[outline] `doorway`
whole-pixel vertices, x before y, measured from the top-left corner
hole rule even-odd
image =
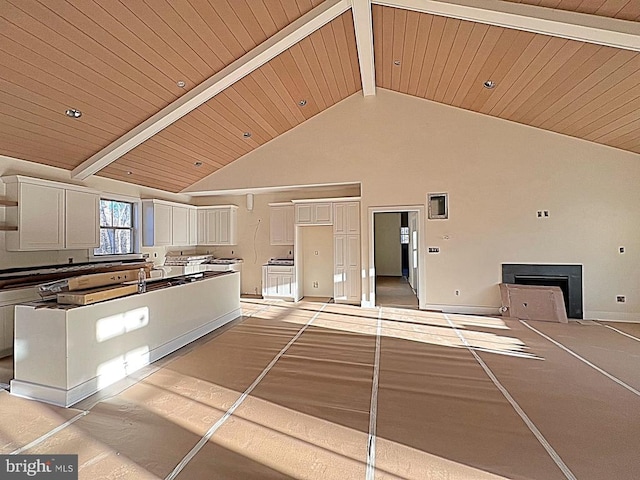
[[[370,272],[369,282],[370,286],[370,306],[395,306],[405,308],[420,308],[424,294],[420,291],[421,281],[420,242],[422,237],[421,232],[422,225],[421,214],[424,210],[422,206],[408,206],[406,207],[370,207],[370,238],[369,242]]]

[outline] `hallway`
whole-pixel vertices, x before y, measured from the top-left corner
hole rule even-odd
[[[418,298],[408,282],[407,277],[397,276],[376,276],[376,306],[398,307],[418,309]]]

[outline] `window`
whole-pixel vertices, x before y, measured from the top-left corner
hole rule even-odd
[[[409,234],[409,227],[401,227],[400,232],[400,240],[401,244],[409,244],[409,239],[410,241]]]
[[[95,255],[124,255],[134,253],[134,234],[133,211],[133,204],[129,202],[101,199],[100,204],[100,247],[93,250]]]

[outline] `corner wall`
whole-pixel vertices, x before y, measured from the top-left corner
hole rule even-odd
[[[640,320],[640,194],[640,156],[631,153],[389,91],[378,89],[375,97],[352,96],[194,185],[190,190],[222,190],[325,183],[362,182],[362,232],[369,232],[368,208],[374,206],[425,205],[428,192],[449,192],[449,220],[425,221],[425,237],[419,261],[425,262],[425,303],[434,309],[453,305],[467,309],[497,308],[500,304],[498,286],[502,263],[583,263],[585,318]],[[370,265],[367,234],[362,235],[363,292],[368,299]],[[425,246],[440,246],[439,255],[426,255]],[[550,210],[550,218],[537,219],[536,210]],[[616,295],[626,295],[626,303],[616,303]],[[626,254],[618,254],[618,246],[625,246]]]

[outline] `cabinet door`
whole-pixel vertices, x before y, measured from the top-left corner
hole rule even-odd
[[[95,248],[100,246],[99,213],[99,205],[100,199],[99,194],[95,193],[70,190],[65,190],[65,247],[68,249],[76,249]]]
[[[185,207],[178,207],[172,206],[172,245],[181,246],[188,245],[189,237],[189,210]]]
[[[266,274],[266,296],[275,296],[279,295],[279,286],[280,276],[276,274]]]
[[[217,211],[217,230],[216,243],[220,244],[227,245],[231,244],[231,214],[230,209],[221,209]]]
[[[279,296],[289,297],[293,297],[293,275],[284,274],[276,275],[277,279],[277,291]]]
[[[154,246],[167,246],[172,244],[172,208],[170,205],[158,204],[154,204],[154,213],[153,217],[154,221]]]
[[[197,209],[193,208],[188,208],[189,217],[188,222],[189,228],[188,241],[188,245],[198,245],[198,213]]]
[[[278,206],[270,207],[270,241],[271,245],[294,245],[294,208],[292,204],[291,206]]]
[[[313,209],[313,224],[324,224],[329,225],[333,223],[332,203],[317,203],[312,205]]]
[[[360,301],[361,281],[360,266],[360,235],[334,235],[334,298],[337,300],[342,300],[356,303]]]
[[[17,234],[19,239],[18,245],[10,245],[17,250],[59,250],[64,248],[64,201],[65,191],[61,188],[23,183],[19,187],[18,205],[19,213],[18,230]]]
[[[335,234],[359,234],[360,230],[359,202],[340,202],[334,204],[334,215],[333,222]]]
[[[295,206],[295,223],[300,224],[313,224],[313,208],[311,204],[299,204]]]
[[[218,243],[219,234],[218,233],[220,218],[219,209],[211,209],[209,210],[205,210],[206,214],[206,220],[205,243],[208,245],[213,245]]]
[[[208,211],[199,209],[197,211],[197,245],[203,245],[207,244],[207,239],[208,223],[207,225],[208,215],[207,217]]]
[[[360,301],[361,284],[360,261],[360,235],[348,235],[346,238],[346,245],[347,253],[346,257],[347,261],[346,266],[345,293],[348,300],[356,302]]]
[[[345,285],[346,267],[347,261],[346,256],[347,252],[346,241],[346,236],[342,235],[334,235],[334,298],[337,300],[346,300]]]

